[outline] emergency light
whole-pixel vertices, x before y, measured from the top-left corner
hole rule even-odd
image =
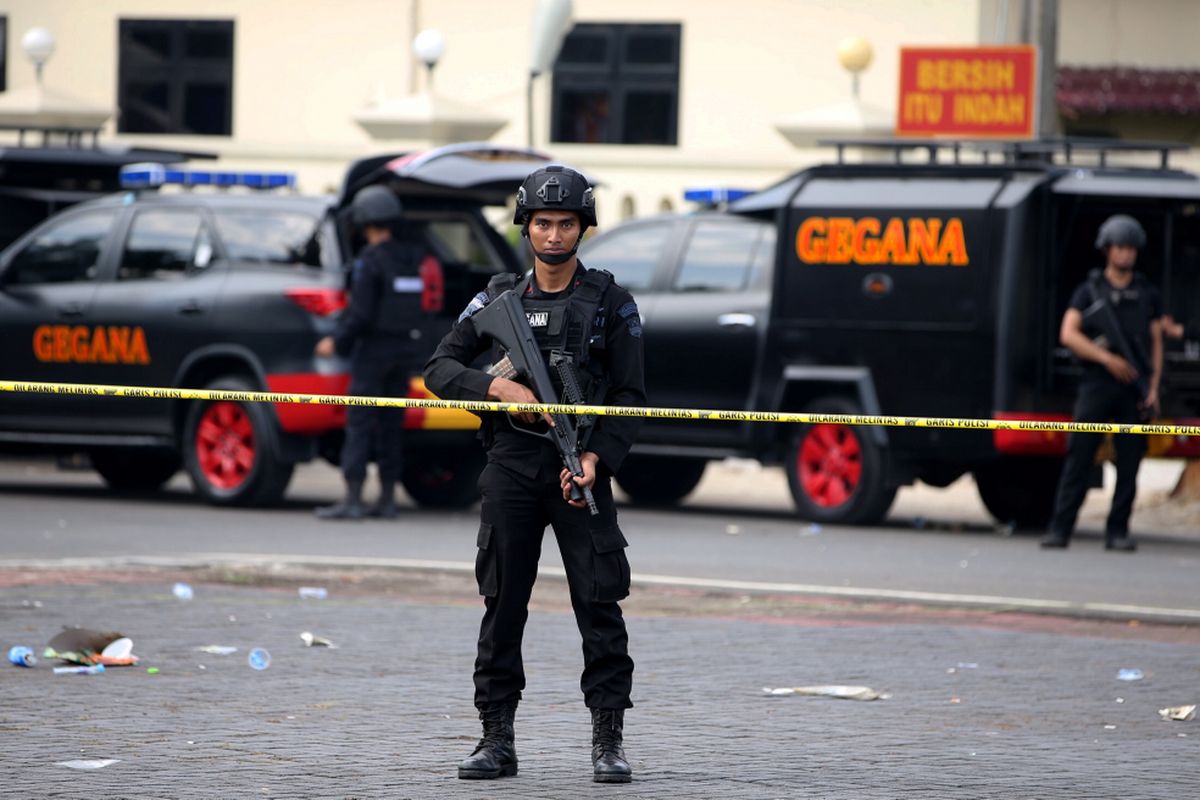
[[[696,202],[708,205],[713,205],[732,202],[753,193],[752,190],[717,187],[706,187],[704,188],[685,189],[683,198],[687,201]]]
[[[296,178],[294,173],[284,172],[244,172],[185,169],[167,166],[157,163],[128,164],[120,170],[120,184],[123,189],[157,188],[165,185],[196,186],[210,186],[225,188],[238,186],[257,189],[295,188]]]

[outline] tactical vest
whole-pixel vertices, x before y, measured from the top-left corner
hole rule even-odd
[[[520,296],[526,315],[558,395],[555,401],[565,403],[570,401],[565,394],[560,369],[551,366],[553,358],[569,358],[578,381],[583,404],[598,404],[603,402],[608,387],[603,358],[605,346],[604,317],[598,312],[605,292],[614,279],[608,271],[585,268],[583,275],[574,289],[553,299],[538,298],[531,294],[532,274],[522,279],[510,273],[495,276],[488,284],[488,299],[493,299],[510,287]],[[581,415],[579,419],[581,441],[585,443],[595,423],[594,415]],[[492,345],[492,363],[503,357],[497,344]]]
[[[419,337],[424,318],[421,303],[424,286],[419,271],[421,252],[412,245],[391,240],[368,248],[362,255],[363,259],[376,265],[380,281],[378,302],[372,328],[375,333],[413,338]]]

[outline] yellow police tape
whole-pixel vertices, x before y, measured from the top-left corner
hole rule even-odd
[[[283,403],[401,408],[450,409],[483,412],[573,414],[605,416],[631,416],[664,419],[783,423],[830,424],[982,430],[1075,432],[1183,436],[1200,436],[1200,425],[1137,423],[1089,423],[1010,419],[1006,420],[959,418],[751,411],[552,404],[522,404],[491,401],[458,401],[431,399],[283,393],[40,382],[0,380],[0,392],[73,395],[151,399]]]

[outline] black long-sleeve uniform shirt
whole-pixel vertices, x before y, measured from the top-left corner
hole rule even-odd
[[[603,365],[608,385],[603,405],[646,406],[641,321],[635,301],[626,289],[613,282],[605,291],[596,315],[603,318]],[[492,339],[477,334],[470,316],[487,302],[486,293],[475,299],[440,343],[424,370],[426,386],[440,398],[458,400],[485,400],[493,377],[470,365],[491,348]],[[496,418],[488,459],[529,477],[557,477],[561,464],[552,442],[513,430],[507,421]],[[639,417],[599,416],[586,448],[600,457],[600,470],[615,473],[631,447],[642,421]],[[543,293],[531,282],[533,296],[548,299],[560,298],[564,293]],[[566,293],[573,291],[582,275],[583,268],[580,264]]]

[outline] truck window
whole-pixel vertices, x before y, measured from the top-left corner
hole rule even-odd
[[[218,234],[230,260],[256,263],[321,266],[324,237],[316,234],[320,220],[303,212],[256,209],[227,209],[215,208],[214,215]]]
[[[672,286],[673,291],[737,291],[747,287],[751,265],[764,224],[735,220],[705,220],[697,223],[689,240],[683,260]]]
[[[616,230],[591,247],[585,247],[584,260],[587,266],[609,270],[622,286],[634,292],[649,289],[653,282],[655,270],[661,261],[674,225],[673,221],[655,221],[635,224]]]
[[[191,210],[154,209],[139,211],[135,216],[129,233],[118,271],[118,280],[138,280],[147,279],[168,280],[182,277],[192,268],[207,266],[212,256],[211,236],[199,213]]]
[[[116,217],[116,211],[111,209],[95,209],[74,214],[47,226],[13,258],[6,278],[9,284],[40,284],[74,282],[94,279],[97,274],[97,266],[103,245]]]

